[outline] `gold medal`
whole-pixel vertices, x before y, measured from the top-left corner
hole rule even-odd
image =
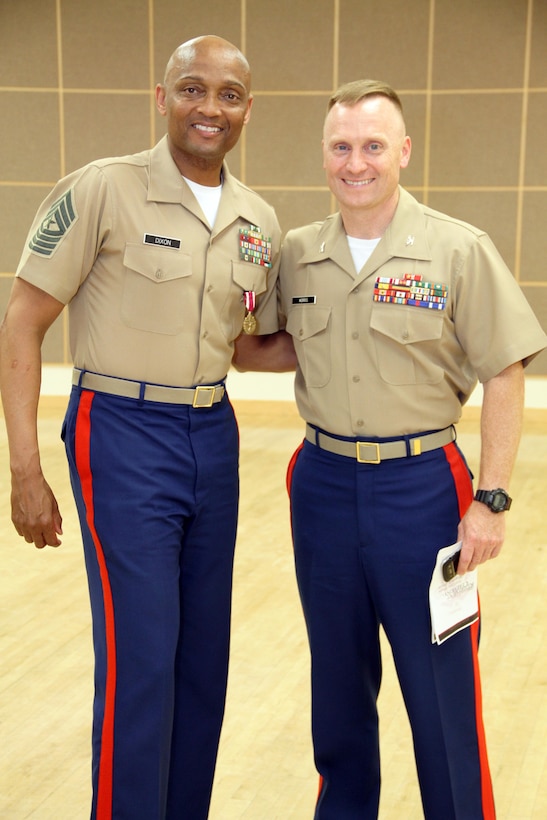
[[[257,326],[257,320],[252,312],[247,312],[244,318],[243,323],[243,330],[245,334],[250,335],[254,334],[256,330]]]
[[[253,313],[256,306],[256,295],[254,291],[244,291],[244,303],[246,310],[246,314],[243,321],[243,330],[245,334],[250,335],[254,334],[256,332],[257,324],[257,320]]]

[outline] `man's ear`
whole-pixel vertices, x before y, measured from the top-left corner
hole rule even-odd
[[[253,97],[254,96],[250,95],[248,100],[246,112],[244,116],[244,120],[243,121],[245,125],[247,124],[250,118],[252,105],[253,101]]]
[[[155,90],[155,97],[156,105],[157,109],[162,116],[166,116],[165,92],[165,88],[162,84],[157,84]]]
[[[410,160],[411,152],[411,140],[409,136],[406,136],[403,143],[401,154],[401,158],[400,167],[405,169],[408,165]]]

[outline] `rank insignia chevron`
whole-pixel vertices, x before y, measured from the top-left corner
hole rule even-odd
[[[29,243],[29,248],[34,252],[46,256],[51,256],[61,240],[66,234],[71,226],[77,220],[77,214],[72,199],[72,192],[70,189],[65,195],[53,204]]]

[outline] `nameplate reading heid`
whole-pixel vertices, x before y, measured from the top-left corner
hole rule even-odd
[[[148,244],[164,247],[169,247],[175,249],[179,249],[181,245],[181,240],[179,239],[156,235],[145,233],[143,243]]]
[[[316,304],[316,296],[298,296],[292,298],[292,305],[305,304]]]

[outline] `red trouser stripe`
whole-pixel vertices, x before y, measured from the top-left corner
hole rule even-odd
[[[111,588],[102,545],[95,529],[94,515],[93,478],[90,461],[90,449],[91,427],[90,415],[94,394],[84,390],[81,395],[76,424],[75,439],[75,451],[76,465],[81,485],[82,494],[86,510],[86,521],[95,546],[103,593],[105,616],[107,669],[106,676],[104,713],[103,718],[97,792],[97,817],[101,820],[110,820],[112,815],[113,748],[114,726],[114,714],[116,683],[116,648],[114,614]]]
[[[304,446],[303,441],[298,447],[291,458],[287,469],[286,478],[286,488],[290,498],[292,481],[293,471],[298,457]],[[318,791],[316,802],[318,802],[324,785],[324,780],[322,775],[319,776]]]
[[[291,458],[287,469],[286,478],[286,487],[290,499],[293,471],[298,457],[304,446],[303,441],[298,447]],[[322,775],[319,776],[318,791],[316,802],[318,802],[322,792],[324,784],[324,780]]]
[[[475,704],[476,722],[481,774],[481,784],[483,815],[484,820],[495,820],[496,815],[495,810],[493,792],[488,760],[482,710],[482,696],[478,658],[479,630],[480,621],[476,621],[470,628],[472,648],[475,688]],[[469,478],[467,468],[456,447],[451,444],[446,446],[444,450],[454,478],[458,494],[460,518],[462,518],[473,500],[473,491]]]
[[[286,488],[290,498],[293,471],[298,457],[304,445],[303,441],[298,447],[291,458],[287,468],[286,479]]]

